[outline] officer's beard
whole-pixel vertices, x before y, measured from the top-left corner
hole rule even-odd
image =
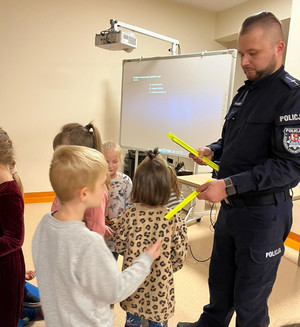
[[[247,73],[244,69],[244,71],[248,79],[249,80],[255,82],[265,77],[270,75],[276,71],[277,69],[277,63],[276,58],[274,53],[273,55],[270,62],[269,63],[264,69],[260,70],[255,70],[255,72],[254,77],[251,73],[251,71],[248,75]]]

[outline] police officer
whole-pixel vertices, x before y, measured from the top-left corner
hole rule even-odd
[[[177,327],[215,327],[228,326],[235,310],[237,327],[264,327],[269,325],[267,301],[274,284],[279,263],[284,251],[284,242],[290,230],[292,222],[292,202],[290,190],[298,184],[300,177],[300,82],[288,74],[282,65],[282,56],[285,46],[280,22],[271,12],[261,12],[247,18],[242,25],[238,40],[238,49],[241,59],[241,65],[248,79],[238,91],[226,116],[221,139],[206,147],[198,149],[200,158],[204,156],[214,160],[220,160],[218,179],[204,184],[198,189],[201,193],[197,198],[215,202],[222,202],[215,230],[214,242],[209,274],[210,303],[204,307],[203,312],[198,321],[194,323],[178,323]],[[189,154],[199,164],[205,164],[202,160]]]

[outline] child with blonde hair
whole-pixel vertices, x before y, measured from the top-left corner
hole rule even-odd
[[[25,276],[25,266],[22,249],[24,238],[24,205],[22,193],[22,186],[21,181],[15,169],[15,156],[12,141],[4,130],[0,127],[0,287],[2,295],[0,299],[0,326],[11,327],[17,327],[19,319],[21,315],[23,307],[24,288]]]
[[[170,173],[165,163],[159,158],[157,149],[147,153],[148,158],[139,165],[135,173],[133,181],[132,198],[133,204],[118,218],[112,219],[112,228],[114,232],[114,236],[116,251],[124,256],[123,269],[130,267],[134,259],[138,257],[150,243],[162,236],[162,249],[161,256],[152,265],[150,274],[134,293],[120,304],[127,314],[125,327],[140,327],[143,319],[147,321],[150,326],[166,326],[168,319],[174,315],[175,305],[175,299],[173,273],[181,269],[186,256],[187,246],[187,229],[180,216],[176,215],[169,220],[163,218],[171,210],[166,207],[171,194],[170,181]]]
[[[132,182],[129,176],[119,171],[118,171],[121,164],[122,158],[122,151],[120,145],[115,142],[109,141],[103,143],[103,153],[107,161],[111,184],[111,188],[109,192],[108,201],[106,211],[107,223],[110,224],[111,219],[115,217],[119,217],[131,203]],[[113,253],[117,260],[118,255],[115,250],[113,239],[107,239],[106,243]]]
[[[91,121],[90,123],[84,126],[78,123],[72,123],[66,124],[62,127],[60,132],[56,135],[53,141],[53,149],[55,150],[57,146],[62,145],[78,145],[96,149],[97,150],[102,153],[103,151],[103,147],[99,130]],[[112,237],[111,231],[109,227],[105,226],[105,210],[108,199],[108,194],[107,189],[104,193],[103,200],[100,207],[94,208],[88,208],[85,213],[85,217],[84,221],[89,229],[98,233],[103,236],[108,237]],[[59,199],[60,198],[56,197],[52,205],[51,210],[54,211],[59,208]]]
[[[35,232],[32,243],[32,252],[46,325],[50,327],[66,326],[71,327],[81,327],[113,327],[113,316],[109,305],[125,298],[135,291],[149,273],[152,262],[161,254],[159,248],[161,239],[151,246],[133,263],[132,267],[122,272],[118,271],[116,262],[111,252],[107,247],[102,236],[89,230],[83,222],[84,214],[87,208],[97,207],[101,204],[103,196],[106,191],[107,163],[102,154],[94,149],[85,147],[67,145],[69,146],[59,146],[54,152],[50,168],[50,182],[61,203],[58,211],[46,214],[39,224]]]

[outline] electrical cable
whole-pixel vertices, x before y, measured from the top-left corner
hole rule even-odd
[[[216,205],[215,203],[212,203],[211,206],[209,218],[210,220],[210,222],[211,226],[210,224],[210,229],[213,233],[214,232],[214,228],[216,221],[217,220],[213,220],[212,216],[212,212],[214,208]]]
[[[190,245],[188,245],[188,247],[192,256],[195,261],[203,263],[208,261],[212,258],[210,257],[204,260],[200,260],[195,257],[193,253]]]
[[[215,207],[215,203],[212,203],[211,205],[209,218],[210,218],[210,229],[213,233],[214,232],[211,228],[214,228],[214,226],[216,222],[217,221],[213,221],[212,214],[213,208]],[[190,251],[192,258],[196,261],[202,263],[209,261],[211,259],[211,255],[209,258],[203,260],[197,259],[194,255],[192,251],[192,249],[190,245],[188,245],[188,247]]]

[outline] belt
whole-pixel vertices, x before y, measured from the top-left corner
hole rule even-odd
[[[275,192],[265,191],[248,194],[239,194],[231,196],[229,196],[223,200],[222,201],[223,205],[225,202],[226,204],[234,207],[257,206],[276,204],[277,204],[279,199],[284,199],[282,200],[286,201],[292,197],[289,189],[288,189],[281,192]]]

